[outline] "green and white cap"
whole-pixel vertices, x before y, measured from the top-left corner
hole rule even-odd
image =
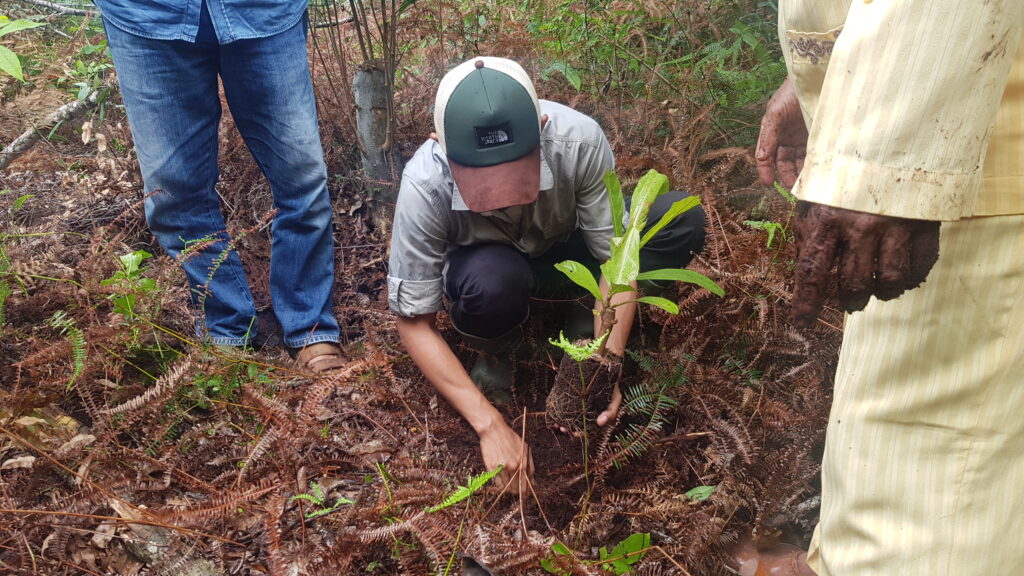
[[[477,57],[457,66],[442,79],[435,99],[434,120],[438,141],[447,158],[460,195],[471,211],[482,212],[534,202],[539,192],[540,180],[540,141],[541,119],[540,107],[534,86],[523,68],[514,61],[492,57]]]

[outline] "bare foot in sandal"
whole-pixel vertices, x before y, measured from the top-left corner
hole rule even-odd
[[[341,368],[345,365],[345,359],[338,344],[331,342],[319,342],[305,347],[298,350],[295,356],[296,363],[300,369],[316,374],[320,374]]]

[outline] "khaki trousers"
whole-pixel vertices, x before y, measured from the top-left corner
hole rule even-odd
[[[821,519],[811,546],[810,564],[820,576],[995,576],[1024,574],[1024,215],[972,218],[942,225],[940,259],[924,285],[889,303],[872,300],[865,311],[849,315],[840,358],[824,456]]]

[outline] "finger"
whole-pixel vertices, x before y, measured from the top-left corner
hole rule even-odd
[[[847,312],[861,311],[868,302],[875,289],[875,271],[880,239],[877,226],[870,224],[874,220],[869,216],[865,215],[849,220],[843,234],[844,239],[839,248],[838,259],[839,282],[838,293],[841,308]]]
[[[780,184],[787,188],[792,188],[795,183],[799,173],[797,166],[797,149],[787,146],[780,146],[778,149],[778,156],[776,166],[778,172]]]
[[[773,115],[765,115],[762,120],[761,127],[756,148],[755,157],[759,178],[762,183],[771,186],[775,180],[775,162],[778,146],[778,121]]]
[[[799,325],[808,326],[816,320],[823,306],[830,284],[832,267],[836,257],[838,238],[834,222],[829,222],[823,206],[800,201],[797,206],[794,222],[799,256],[796,264],[794,290],[792,302],[792,319]]]
[[[912,287],[916,287],[925,281],[939,256],[940,242],[940,222],[918,222],[912,235],[911,258],[910,264],[911,268],[910,279],[913,284]]]
[[[911,269],[910,265],[912,241],[910,227],[898,224],[889,227],[882,236],[875,273],[875,288],[874,293],[879,300],[886,301],[899,297],[903,292],[916,286],[911,277]]]
[[[620,390],[620,386],[616,384],[613,390],[610,402],[608,408],[599,415],[597,419],[597,425],[601,427],[614,420],[618,415],[622,402],[622,395]]]
[[[504,494],[512,487],[512,483],[516,480],[516,475],[509,472],[507,468],[504,468],[497,476],[495,486],[499,494]]]

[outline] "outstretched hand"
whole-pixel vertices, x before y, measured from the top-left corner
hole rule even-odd
[[[762,121],[755,156],[759,177],[763,184],[770,185],[777,180],[787,189],[792,188],[803,167],[808,137],[808,132],[795,90],[788,77],[768,102]]]
[[[838,266],[838,295],[841,308],[847,312],[863,310],[872,295],[883,301],[894,299],[923,283],[937,260],[939,251],[939,222],[909,219],[858,212],[819,204],[801,201],[797,204],[795,218],[797,260],[792,310],[794,321],[805,326],[813,323],[821,311],[831,283],[834,265]]]
[[[529,492],[528,483],[533,479],[534,465],[530,448],[517,433],[502,420],[496,422],[479,436],[482,456],[487,470],[492,470],[501,465],[504,469],[495,477],[494,484],[501,491],[525,495]]]

